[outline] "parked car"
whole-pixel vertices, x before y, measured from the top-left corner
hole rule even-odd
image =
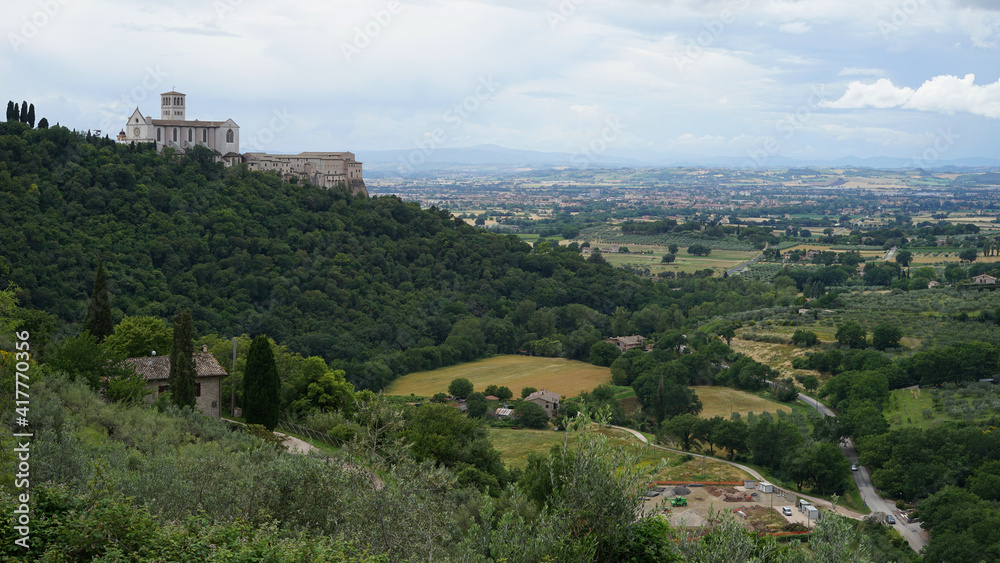
[[[787,507],[782,507],[782,512],[784,516],[792,516],[793,512],[791,507],[785,506]]]
[[[895,525],[896,523],[894,516],[890,515],[887,516],[887,521],[889,525]]]
[[[858,466],[856,464],[852,464],[851,469],[853,471],[858,471]]]

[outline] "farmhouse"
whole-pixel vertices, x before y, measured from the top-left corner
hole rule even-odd
[[[541,406],[549,417],[554,417],[558,408],[561,397],[559,394],[545,390],[540,390],[532,393],[525,398],[525,401],[532,402]]]
[[[987,274],[981,274],[972,278],[972,283],[979,284],[995,284],[998,279]]]
[[[608,339],[605,341],[616,345],[622,353],[631,349],[641,347],[645,344],[646,338],[640,335],[634,335],[630,336],[615,337]]]
[[[228,374],[208,350],[207,346],[203,346],[201,352],[193,354],[196,372],[196,384],[195,388],[196,406],[206,416],[217,418],[221,417],[221,380]],[[135,372],[145,380],[147,389],[153,392],[148,399],[152,402],[159,393],[167,391],[169,387],[168,382],[171,364],[169,356],[159,356],[153,355],[148,357],[130,358],[123,360],[125,364],[133,368]]]

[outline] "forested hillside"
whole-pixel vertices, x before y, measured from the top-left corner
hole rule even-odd
[[[52,325],[71,336],[82,319],[98,259],[106,263],[116,323],[126,316],[170,317],[179,307],[191,307],[197,333],[227,335],[265,333],[300,354],[322,356],[360,387],[376,388],[409,371],[433,368],[495,352],[514,352],[532,342],[559,343],[535,347],[570,357],[583,357],[598,338],[641,330],[650,333],[680,327],[686,320],[749,308],[769,307],[791,298],[750,280],[686,280],[670,286],[640,279],[595,260],[585,260],[576,250],[543,245],[535,249],[513,237],[478,231],[438,209],[425,210],[394,197],[353,197],[346,191],[282,182],[277,175],[223,167],[207,151],[193,150],[188,155],[158,154],[149,146],[126,146],[59,127],[32,129],[18,122],[0,123],[0,278],[19,287],[22,306],[55,316],[31,320]]]

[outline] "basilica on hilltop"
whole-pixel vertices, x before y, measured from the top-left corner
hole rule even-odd
[[[257,152],[240,153],[240,127],[230,118],[224,121],[187,120],[186,115],[186,94],[174,91],[161,94],[161,119],[154,119],[150,116],[143,116],[138,107],[129,118],[127,124],[116,137],[120,143],[155,143],[158,151],[168,147],[181,154],[196,146],[203,146],[214,152],[218,160],[229,166],[244,164],[251,170],[274,171],[287,180],[296,177],[304,179],[315,185],[330,188],[342,183],[356,195],[368,195],[362,174],[362,163],[355,160],[355,155],[350,152],[305,152],[295,155],[280,155]]]

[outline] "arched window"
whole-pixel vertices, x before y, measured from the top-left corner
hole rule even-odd
[[[175,144],[178,140],[178,128],[174,127],[172,132],[173,142],[175,142]]]
[[[190,129],[189,127],[188,142],[193,142],[193,129]]]
[[[158,127],[156,132],[157,134],[157,142],[161,142],[161,134],[162,130],[159,128]]]
[[[207,143],[207,129],[203,129],[202,140],[203,143]]]
[[[227,131],[226,138],[226,142],[229,143],[233,143],[234,141],[234,134],[231,128]]]

